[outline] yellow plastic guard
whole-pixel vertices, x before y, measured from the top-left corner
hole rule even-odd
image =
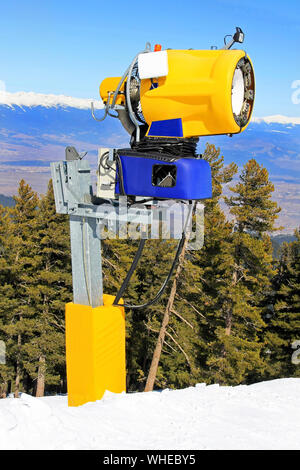
[[[106,390],[116,393],[120,393],[126,390],[125,353],[125,315],[124,308],[112,306],[115,296],[103,295],[103,306],[93,308],[88,306],[71,303],[66,304],[66,358],[67,366],[68,406],[78,406],[88,402],[101,399]]]

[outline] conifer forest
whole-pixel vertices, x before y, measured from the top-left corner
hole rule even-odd
[[[225,166],[220,150],[208,144],[203,157],[210,162],[213,178],[213,198],[205,202],[205,218],[204,245],[201,250],[183,250],[175,272],[164,295],[159,303],[143,310],[126,310],[126,335],[127,391],[138,391],[167,388],[182,388],[201,383],[227,385],[247,384],[283,377],[300,377],[300,367],[292,363],[293,343],[300,339],[300,232],[296,229],[294,241],[282,244],[278,256],[274,257],[271,236],[279,228],[276,223],[280,208],[272,198],[274,187],[265,168],[252,159],[239,172],[235,163]],[[0,364],[0,396],[5,397],[12,392],[16,398],[21,391],[38,396],[66,393],[65,344],[64,316],[66,303],[72,301],[72,281],[68,217],[56,214],[51,180],[45,195],[40,196],[22,179],[14,197],[15,205],[11,207],[0,206],[0,338],[6,345],[6,364]],[[125,295],[133,303],[142,303],[155,296],[172,262],[177,242],[173,240],[149,240]],[[115,294],[127,273],[139,242],[132,240],[107,239],[102,242],[104,293]],[[224,184],[229,189],[224,196]]]

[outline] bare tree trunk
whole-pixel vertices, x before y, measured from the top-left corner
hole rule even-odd
[[[37,378],[37,382],[36,397],[42,397],[44,396],[45,386],[45,356],[43,355],[41,355],[39,359],[38,374]]]
[[[156,346],[154,351],[150,368],[148,375],[146,384],[145,388],[145,392],[152,391],[155,383],[157,372],[158,367],[164,342],[166,334],[166,332],[174,302],[177,290],[178,280],[182,270],[189,238],[189,234],[187,232],[186,237],[181,254],[180,255],[178,265],[176,271],[167,305],[164,314],[163,319],[158,338]]]
[[[6,381],[2,383],[0,389],[1,389],[0,398],[0,399],[2,398],[6,398],[7,396],[8,384]]]
[[[14,398],[19,398],[20,380],[20,368],[18,363],[16,369],[15,387],[14,394]]]
[[[20,363],[20,356],[21,338],[21,334],[18,335],[18,340],[17,342],[19,351],[18,352],[17,362],[16,367],[15,388],[14,393],[14,398],[19,398],[20,384],[20,376],[21,372]]]
[[[227,312],[225,322],[225,334],[226,336],[230,336],[231,332],[232,322],[232,309],[229,309]]]
[[[226,336],[230,336],[231,334],[232,323],[233,317],[232,307],[228,307],[228,309],[226,313],[225,322],[225,334]],[[235,286],[237,283],[237,279],[238,277],[236,269],[233,273],[232,278],[232,286]],[[226,351],[225,344],[223,344],[222,349],[222,357],[225,357],[226,355]]]
[[[227,312],[225,322],[225,335],[230,337],[232,324],[233,315],[232,308],[229,308]],[[237,281],[238,275],[236,269],[235,269],[232,276],[232,284],[234,287],[237,283]]]

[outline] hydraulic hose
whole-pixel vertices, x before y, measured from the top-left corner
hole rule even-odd
[[[124,281],[115,298],[113,305],[118,306],[134,309],[143,309],[148,307],[156,303],[160,299],[164,292],[172,276],[177,263],[180,256],[182,252],[186,238],[185,233],[191,217],[194,205],[193,203],[190,203],[190,208],[188,213],[180,242],[178,244],[175,256],[172,265],[168,274],[165,280],[157,293],[153,299],[143,304],[137,305],[125,304],[127,303],[121,304],[118,303],[128,285],[133,274],[137,266],[138,262],[140,258],[145,245],[145,239],[141,239],[139,246],[131,266]]]

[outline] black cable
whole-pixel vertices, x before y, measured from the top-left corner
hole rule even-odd
[[[194,205],[193,201],[190,201],[190,210],[188,215],[186,219],[185,225],[182,234],[182,238],[178,244],[176,253],[170,270],[164,282],[155,297],[150,301],[144,304],[139,305],[121,304],[117,303],[120,299],[128,284],[136,267],[142,253],[145,243],[145,239],[141,239],[139,247],[129,271],[112,305],[134,309],[142,309],[150,306],[156,303],[160,298],[163,294],[166,288],[168,283],[171,278],[181,253],[183,249],[186,238],[185,231],[189,222],[190,216],[192,216]]]
[[[226,40],[227,36],[228,37],[234,38],[233,37],[231,34],[227,34],[226,36],[225,34],[224,41],[224,45],[226,46],[227,45]]]
[[[132,204],[130,205],[135,205],[136,203],[136,205],[140,204],[144,204],[154,200],[159,201],[157,200],[161,200],[160,199],[152,197],[153,198],[147,198],[140,200],[136,201]]]
[[[141,309],[146,308],[156,303],[160,298],[163,294],[166,288],[168,283],[171,278],[183,248],[186,237],[184,232],[180,241],[178,245],[176,253],[170,270],[164,282],[156,295],[153,299],[146,303],[140,305],[120,304],[117,303],[120,299],[123,293],[126,288],[139,260],[145,243],[142,246],[142,241],[146,241],[141,239],[138,251],[135,256],[134,260],[128,273],[114,301],[113,305],[123,307],[134,309]]]
[[[163,153],[167,155],[184,158],[183,157],[193,158],[197,157],[196,151],[199,138],[187,138],[183,139],[171,138],[153,138],[145,137],[138,142],[134,141],[131,145],[132,149],[139,152],[154,152]]]
[[[102,154],[99,161],[98,170],[99,172],[100,166],[106,171],[109,170],[116,172],[116,169],[110,165],[109,166],[108,160],[109,156],[109,152],[106,152]]]
[[[145,245],[146,239],[141,239],[139,245],[138,249],[135,255],[134,259],[128,272],[116,296],[113,305],[119,305],[118,303],[128,285],[131,278],[135,270]]]
[[[119,184],[120,194],[122,195],[126,195],[126,193],[124,187],[124,183],[123,172],[122,163],[120,157],[116,151],[115,156],[115,157],[118,169]]]

